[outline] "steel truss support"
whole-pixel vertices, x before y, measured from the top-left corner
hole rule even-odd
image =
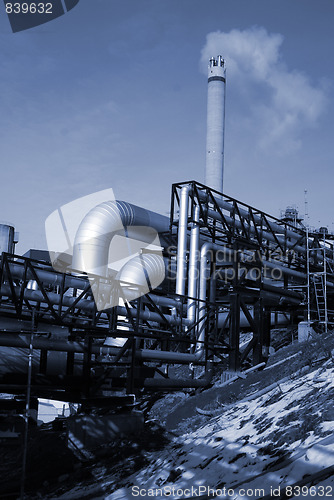
[[[207,305],[206,336],[207,342],[229,349],[229,365],[231,369],[238,369],[240,365],[252,351],[253,363],[259,362],[268,356],[270,340],[270,326],[271,312],[295,314],[302,302],[306,278],[306,242],[309,242],[313,258],[313,266],[319,269],[321,257],[316,247],[318,237],[313,234],[310,242],[303,227],[295,227],[230,197],[217,192],[197,182],[191,181],[173,185],[171,205],[170,226],[173,235],[178,232],[181,191],[189,193],[187,220],[188,238],[194,222],[199,224],[201,244],[209,241],[215,246],[211,258],[211,275],[210,292],[207,296]],[[246,317],[254,335],[252,340],[242,354],[239,350],[240,323],[240,311]],[[229,307],[229,313],[222,328],[218,328],[213,311],[222,306],[224,311]],[[328,277],[329,286],[334,296],[334,274]],[[222,259],[214,261],[220,246]],[[221,334],[227,329],[228,321],[228,340]],[[331,258],[334,263],[333,244],[331,246]],[[195,208],[199,214],[199,219],[195,220]],[[250,306],[253,310],[253,316],[249,311]],[[183,233],[185,220],[183,220]]]

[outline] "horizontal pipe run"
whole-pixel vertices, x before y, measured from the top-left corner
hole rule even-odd
[[[71,307],[77,298],[59,294],[52,292],[44,292],[49,301],[53,305],[58,305],[61,303],[67,307]],[[43,303],[42,302],[46,303],[46,300],[43,294],[40,290],[34,290],[25,288],[24,293],[24,298],[27,300]],[[80,300],[75,307],[83,310],[86,312],[90,312],[94,311],[95,307],[95,302],[92,300],[84,299],[80,299]],[[12,291],[10,286],[2,283],[0,290],[0,295],[3,296],[12,297]],[[20,295],[19,287],[15,287],[14,287],[16,298],[17,300]],[[15,288],[18,288],[16,291]]]
[[[279,324],[281,325],[289,323],[289,320],[284,313],[278,313],[277,323],[275,320],[275,313],[271,313],[271,324]],[[218,328],[222,328],[224,325],[226,321],[227,317],[229,313],[227,312],[223,312],[225,313],[220,313],[218,316]],[[240,314],[240,327],[242,328],[246,328],[250,327],[250,325],[244,313],[242,311]]]
[[[139,311],[140,318],[149,321],[160,323],[164,323],[163,319],[159,313],[146,310],[142,310],[144,311]],[[186,318],[179,318],[174,316],[168,315],[164,315],[164,317],[169,324],[181,326],[180,325],[188,326],[191,322]],[[122,306],[117,306],[117,313],[120,315],[127,316],[127,309]],[[137,309],[133,308],[130,308],[129,311],[132,317],[136,318],[138,313]]]
[[[62,304],[67,307],[71,307],[77,299],[74,297],[62,296],[52,292],[46,292],[46,296],[52,305],[59,305],[62,298]],[[26,289],[24,292],[24,298],[28,300],[35,301],[41,303],[46,303],[46,300],[41,291]],[[139,311],[140,318],[145,320],[163,323],[163,319],[158,313],[145,310],[143,311]],[[93,312],[95,309],[95,302],[92,300],[82,299],[76,304],[75,308],[81,309],[86,312]],[[165,315],[166,321],[171,324],[176,325],[180,325],[182,324],[186,326],[190,323],[187,318],[179,318],[169,315]],[[0,289],[0,295],[11,297],[12,295],[12,291],[9,285],[2,285]],[[117,306],[117,313],[123,316],[127,316],[127,309],[122,306]],[[137,309],[131,307],[129,310],[132,317],[137,317]],[[18,299],[20,291],[17,290],[16,298]]]
[[[181,309],[182,303],[180,300],[177,300],[170,297],[162,296],[150,293],[149,296],[155,304],[163,307],[167,307],[171,308],[174,307],[178,309]],[[143,302],[148,303],[150,303],[149,299],[144,295],[142,297]],[[186,305],[184,303],[183,307],[185,311],[186,309]]]
[[[286,236],[291,238],[298,239],[303,235],[294,231],[271,221],[268,225],[273,232],[280,233],[285,232]],[[215,201],[219,207],[231,213],[234,211],[234,206],[228,202],[218,197],[215,197]],[[238,210],[241,216],[246,218],[250,215],[245,209],[239,208]],[[199,198],[207,203],[208,197],[205,193],[199,192]],[[254,221],[262,225],[262,218],[253,213]]]
[[[249,232],[255,233],[255,230],[253,226],[248,226],[245,222],[243,225],[240,221],[232,219],[231,217],[225,215],[224,217],[227,223],[232,224],[242,230],[244,225],[251,231]],[[299,245],[295,245],[295,243],[291,241],[286,240],[286,245],[288,248],[292,248],[298,252],[302,253],[306,253],[306,247],[301,246]],[[265,239],[275,243],[277,243],[275,236],[273,234],[263,230],[261,236]],[[209,209],[207,211],[207,215],[216,220],[222,220],[222,219],[219,213],[213,210]],[[282,230],[284,228],[281,228],[281,232]]]
[[[53,269],[47,270],[41,270],[34,266],[34,270],[38,278],[42,283],[47,284],[53,286],[58,286],[62,285],[64,278],[64,274],[60,273],[56,273]],[[11,276],[18,279],[35,280],[35,276],[29,268],[25,271],[24,266],[11,262],[9,266]],[[84,289],[89,283],[88,279],[85,277],[80,278],[65,274],[65,283],[67,287],[71,288],[80,289]],[[6,268],[3,276],[7,275]]]
[[[172,363],[193,363],[199,360],[195,354],[181,353],[144,349],[136,351],[135,358],[139,360],[154,361],[164,361]],[[39,350],[44,350],[65,352],[82,353],[88,352],[83,340],[83,342],[63,340],[55,340],[47,339],[42,337],[34,336],[32,343],[34,349]],[[0,335],[0,346],[12,347],[29,349],[30,343],[30,333],[8,333],[2,332]],[[120,347],[115,347],[105,346],[101,344],[92,344],[91,349],[92,354],[100,356],[112,356],[117,355],[120,351]]]
[[[150,389],[166,389],[196,388],[207,387],[211,383],[213,375],[210,372],[210,374],[201,379],[184,379],[186,380],[178,379],[146,379],[144,382],[144,387]]]
[[[62,352],[85,353],[87,349],[84,344],[84,342],[61,340],[53,340],[34,335],[32,342],[33,349],[40,350],[45,350]],[[30,343],[30,333],[9,333],[1,332],[0,337],[0,346],[12,347],[29,349]],[[93,346],[94,354],[98,354],[97,346]]]
[[[286,267],[279,262],[275,260],[267,261],[269,260],[262,260],[262,264],[264,268],[276,270],[276,269],[284,274],[303,280],[306,280],[306,274],[296,270]],[[208,242],[211,246],[210,250],[213,250],[217,252],[223,252],[224,257],[230,257],[233,259],[235,255],[235,251],[234,250],[223,245],[219,245],[214,243]],[[245,258],[244,262],[246,265],[248,257],[250,256],[242,252],[239,252],[239,256]],[[326,281],[329,287],[334,287],[334,283]]]
[[[297,240],[303,237],[306,238],[306,235],[302,235],[284,227],[274,223],[269,223],[268,225],[271,230],[275,235],[266,231],[261,232],[262,237],[272,242],[277,243],[276,238],[281,244],[282,238],[286,237],[285,243],[288,248],[291,248],[295,251],[301,253],[306,254],[307,250],[305,241],[305,246],[297,245],[292,241],[289,241],[287,238]],[[247,223],[242,224],[241,222],[226,215],[223,216],[228,223],[235,225],[242,230],[244,226],[250,230],[250,232],[255,233],[255,230],[253,226],[248,226]],[[228,206],[227,210],[231,213],[234,209],[231,205],[226,202],[222,202],[219,198],[215,198],[217,204],[223,208]],[[222,220],[220,214],[211,209],[207,209],[207,215],[216,220]],[[326,253],[330,258],[333,263],[333,249],[326,248]],[[239,208],[239,214],[248,217],[248,212]],[[253,214],[254,221],[262,223],[261,218]],[[310,252],[319,250],[319,251],[323,252],[323,247],[314,250],[310,247]],[[200,198],[208,198],[204,194],[200,193]],[[224,207],[219,204],[223,203]],[[284,232],[284,235],[281,233]]]
[[[42,283],[54,286],[61,286],[65,274],[57,273],[53,270],[48,271],[42,270],[38,270],[38,268],[34,268],[38,278]],[[79,278],[66,274],[65,277],[65,283],[66,287],[82,290],[90,284],[86,277]],[[150,296],[157,305],[169,307],[180,307],[180,301],[168,297],[150,294]],[[23,280],[25,271],[23,266],[14,263],[10,263],[10,270],[12,277]],[[28,269],[26,273],[26,280],[34,280],[35,278],[32,272]],[[58,294],[52,294],[53,300],[57,300],[53,297]],[[30,300],[34,300],[32,296]],[[37,297],[35,301],[38,301]],[[144,300],[145,302],[145,295]]]

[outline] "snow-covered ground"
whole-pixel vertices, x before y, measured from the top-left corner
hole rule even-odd
[[[325,347],[321,338],[313,345],[287,347],[276,353],[270,366],[246,380],[240,379],[239,390],[236,383],[229,385],[230,391],[219,382],[212,388],[194,397],[183,394],[170,395],[161,402],[162,411],[170,418],[168,399],[172,406],[176,433],[169,433],[170,440],[163,449],[144,451],[143,455],[144,465],[137,466],[128,474],[126,459],[113,468],[100,463],[94,470],[90,469],[93,478],[59,490],[56,495],[46,497],[67,500],[87,498],[113,500],[141,498],[171,499],[192,498],[215,498],[239,500],[286,498],[312,499],[317,498],[334,498],[334,410],[333,406],[334,386],[334,357],[333,336]],[[134,449],[132,458],[141,454]],[[313,483],[308,480],[309,476],[315,477]],[[123,466],[123,474],[118,473]]]
[[[319,409],[310,403],[309,395],[317,389],[323,402],[332,399],[334,384],[334,368],[332,363],[323,370],[314,370],[307,374],[281,384],[274,389],[258,398],[237,404],[213,418],[204,426],[175,441],[172,446],[157,455],[156,460],[152,460],[151,465],[127,480],[132,485],[119,489],[105,498],[112,500],[148,496],[159,498],[185,498],[199,494],[220,494],[220,498],[243,499],[260,498],[266,495],[275,495],[286,486],[298,482],[307,474],[313,474],[334,464],[334,420],[324,420],[315,430],[308,430],[308,426],[317,421],[317,414],[320,420],[323,405],[319,402]],[[334,498],[333,482],[318,483],[312,490],[306,485],[300,494],[301,498]],[[279,453],[280,447],[275,445],[275,436],[278,443],[284,444],[284,452]],[[305,417],[301,420],[298,416],[308,414],[310,419],[309,425]]]

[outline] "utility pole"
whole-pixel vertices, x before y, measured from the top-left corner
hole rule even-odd
[[[33,362],[33,340],[35,329],[35,310],[33,307],[32,312],[32,317],[31,330],[29,338],[29,344],[28,365],[27,382],[26,405],[24,418],[25,422],[24,438],[23,449],[22,472],[21,481],[20,500],[24,500],[25,495],[24,492],[25,488],[26,468],[27,457],[28,439],[28,433],[29,421],[30,409],[31,387],[32,368]]]

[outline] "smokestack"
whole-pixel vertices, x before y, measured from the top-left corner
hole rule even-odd
[[[207,114],[207,130],[206,153],[206,173],[205,184],[210,187],[222,193],[223,189],[224,144],[225,112],[225,87],[226,83],[225,74],[225,60],[219,55],[216,60],[213,56],[209,61],[208,72],[208,91]]]

